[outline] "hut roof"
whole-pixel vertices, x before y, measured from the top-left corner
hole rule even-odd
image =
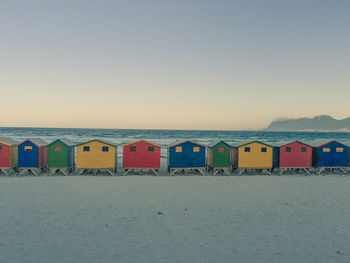
[[[115,147],[117,147],[117,144],[114,143],[106,140],[98,139],[94,139],[86,142],[84,142],[74,145],[77,146],[78,146],[90,143],[91,142],[97,141],[101,143],[102,143]]]
[[[74,143],[70,140],[66,138],[60,138],[55,140],[49,144],[47,145],[49,146],[56,142],[56,141],[60,141],[67,145],[68,146],[74,146]]]
[[[223,141],[217,141],[215,142],[214,142],[208,145],[209,148],[213,148],[219,144],[222,143],[229,147],[230,148],[232,148],[232,146],[227,143]]]
[[[182,144],[186,142],[188,142],[196,144],[200,146],[206,147],[206,146],[197,142],[190,140],[181,140],[183,141],[179,141],[174,143],[170,145],[168,145],[168,147],[172,147],[177,145]]]
[[[264,142],[259,141],[255,140],[256,141],[242,141],[234,144],[234,146],[238,147],[242,147],[253,143],[259,143],[269,147],[273,147],[273,145],[264,143]]]
[[[47,142],[43,140],[40,138],[29,138],[25,140],[18,144],[21,144],[27,141],[31,141],[34,144],[40,147],[41,146],[47,146]]]
[[[5,137],[0,137],[0,143],[2,143],[10,146],[18,144],[18,142],[11,138]]]
[[[129,143],[127,143],[121,146],[124,146],[122,147],[133,144],[140,142],[145,142],[145,143],[153,145],[161,148],[162,146],[158,144],[145,140],[141,139],[141,140],[134,141]]]
[[[337,142],[337,143],[341,144],[346,147],[349,147],[349,142],[342,141],[336,140],[330,140],[322,139],[320,140],[313,141],[309,144],[313,147],[321,147],[333,142]]]
[[[277,147],[281,147],[285,146],[289,144],[295,143],[299,143],[304,145],[307,146],[312,147],[312,146],[306,143],[299,141],[295,140],[297,141],[281,141],[274,143],[273,142],[273,146]]]

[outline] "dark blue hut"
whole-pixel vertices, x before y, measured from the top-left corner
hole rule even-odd
[[[199,171],[200,173],[204,175],[204,170],[206,167],[206,146],[200,144],[192,141],[182,141],[184,142],[179,142],[172,145],[168,146],[168,168],[172,175],[179,170],[187,169],[191,169]]]
[[[326,143],[325,143],[316,147],[317,151],[317,160],[317,164],[316,162],[317,167],[346,167],[348,166],[349,158],[349,148],[347,145],[340,143],[336,141],[331,141]]]
[[[47,146],[46,148],[47,143],[41,139],[37,138],[33,138],[35,139],[27,139],[19,144],[18,145],[18,168],[33,168],[31,169],[38,168],[36,169],[42,168],[46,168],[47,164]]]

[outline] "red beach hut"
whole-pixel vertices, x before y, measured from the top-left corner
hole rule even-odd
[[[280,147],[279,166],[281,175],[286,169],[290,168],[295,169],[302,169],[310,174],[309,170],[312,166],[313,151],[312,146],[306,144],[299,141],[294,141],[294,142],[283,144]]]
[[[130,170],[139,170],[148,169],[153,171],[157,176],[160,168],[160,162],[161,146],[157,144],[143,140],[140,140],[123,145],[123,167],[125,170],[125,175],[127,175]]]
[[[15,168],[17,165],[17,142],[9,138],[2,137],[1,139],[0,137],[0,169],[4,174],[9,175],[11,171],[11,169]]]

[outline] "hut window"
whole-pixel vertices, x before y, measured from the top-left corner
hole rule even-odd
[[[336,148],[336,152],[343,152],[343,148]]]
[[[330,148],[323,148],[323,152],[330,152]]]
[[[250,152],[250,147],[245,147],[244,150],[246,152]]]
[[[130,146],[130,152],[136,152],[136,146]]]
[[[107,146],[102,146],[102,152],[108,152],[109,151],[109,147]]]
[[[153,146],[149,146],[148,148],[148,152],[154,152],[154,147]]]
[[[176,152],[182,152],[182,148],[183,147],[180,146],[176,147]]]
[[[26,151],[32,151],[32,146],[25,146],[24,149]]]
[[[62,151],[62,146],[55,146],[55,150],[54,148],[55,152],[59,152]]]
[[[200,148],[198,147],[193,147],[193,152],[199,152],[200,150]]]
[[[262,147],[261,150],[261,152],[267,152],[267,148],[266,147]]]
[[[291,152],[291,147],[286,147],[286,152]]]
[[[2,145],[0,145],[0,151],[2,151]]]
[[[90,151],[90,147],[88,146],[84,146],[83,149],[83,151],[88,152]]]
[[[219,147],[218,150],[218,152],[222,152],[220,153],[225,152],[225,148],[223,147]]]
[[[302,147],[301,150],[301,152],[306,152],[307,150],[307,148],[306,147]]]

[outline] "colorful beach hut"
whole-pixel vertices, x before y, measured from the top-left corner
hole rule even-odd
[[[281,142],[279,148],[279,162],[280,174],[286,171],[291,170],[293,171],[298,170],[298,171],[303,170],[310,175],[309,169],[313,167],[312,162],[313,153],[312,146],[306,144],[299,141],[289,142],[290,143]]]
[[[34,175],[38,176],[47,166],[47,143],[43,140],[39,138],[29,138],[18,144],[18,167],[20,171],[20,175],[26,171],[31,171]]]
[[[319,168],[318,174],[328,169],[335,169],[335,168],[340,170],[344,173],[346,173],[345,169],[349,166],[349,146],[334,140],[325,143],[315,142],[314,153],[314,165]]]
[[[160,166],[161,146],[157,144],[144,140],[139,140],[123,145],[123,167],[125,171],[126,176],[130,171],[135,170],[139,170],[141,171],[147,169],[153,171],[157,176]]]
[[[18,161],[17,142],[14,140],[10,138],[3,137],[1,138],[0,139],[0,169],[4,174],[9,175],[13,169],[17,166]]]
[[[195,170],[204,175],[204,171],[206,167],[206,146],[190,140],[185,140],[187,141],[178,142],[169,146],[168,147],[168,168],[171,174],[172,175],[180,170]]]
[[[238,163],[239,175],[249,169],[257,169],[265,171],[270,175],[271,170],[272,171],[274,160],[274,147],[259,141],[252,141],[248,142],[242,142],[237,144],[238,150]]]
[[[52,142],[48,145],[48,163],[49,175],[53,174],[55,172],[61,172],[65,175],[68,175],[68,172],[72,170],[74,167],[74,146],[73,142],[68,139],[64,138],[60,138]]]
[[[117,165],[117,157],[116,153],[117,145],[111,142],[105,140],[95,139],[90,141],[78,144],[75,147],[76,157],[75,161],[75,165],[78,171],[78,175],[80,175],[84,172],[90,170],[95,174],[103,170],[107,171],[110,175],[114,175],[116,171]]]
[[[237,148],[230,145],[223,141],[219,141],[221,142],[216,142],[208,146],[207,151],[207,166],[209,171],[213,171],[215,175],[221,171],[229,175],[229,174],[233,167],[237,167],[237,164],[233,164],[233,160],[237,160],[237,157],[233,158],[234,155],[237,156],[238,152]]]

